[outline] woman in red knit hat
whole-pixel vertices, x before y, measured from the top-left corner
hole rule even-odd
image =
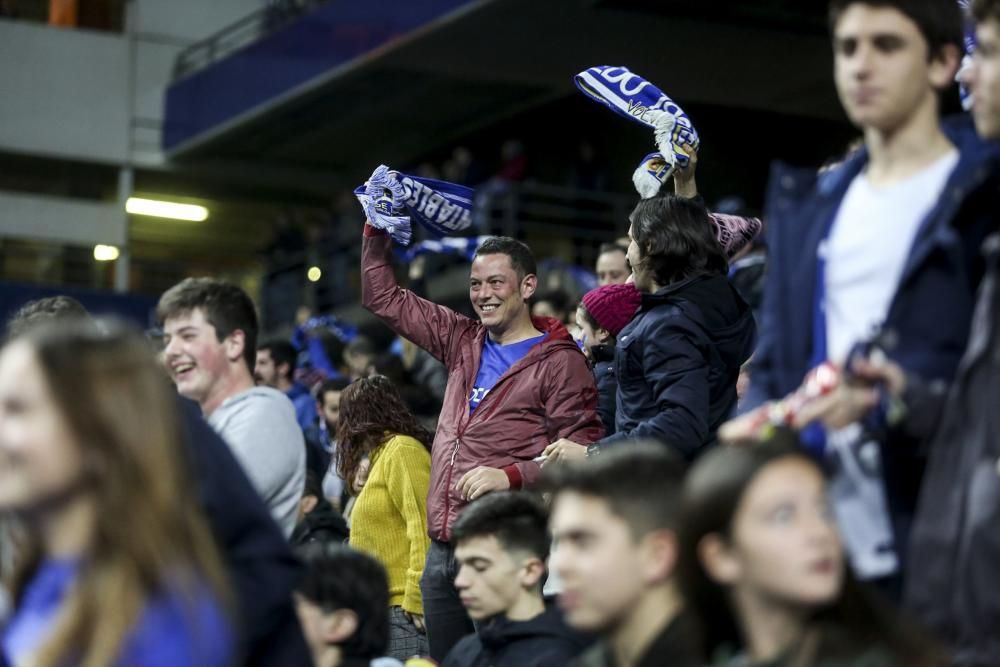
[[[620,284],[611,284],[596,288],[585,294],[576,312],[576,323],[583,333],[584,352],[592,364],[598,391],[598,412],[608,436],[615,432],[615,422],[617,383],[614,365],[614,358],[616,339],[621,330],[629,323],[640,307],[641,295],[632,283]]]

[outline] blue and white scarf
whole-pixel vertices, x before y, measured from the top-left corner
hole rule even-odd
[[[673,100],[651,83],[622,66],[594,66],[576,75],[574,81],[579,90],[594,100],[607,106],[617,113],[654,129],[655,145],[666,161],[671,171],[677,166],[685,167],[689,159],[688,153],[681,146],[690,145],[696,152],[700,144],[699,136],[689,118]]]
[[[414,220],[436,235],[443,236],[463,231],[472,225],[473,189],[444,181],[407,175],[381,164],[364,185],[355,189],[354,193],[361,204],[370,224],[389,233],[394,240],[408,246],[412,235],[411,221]]]

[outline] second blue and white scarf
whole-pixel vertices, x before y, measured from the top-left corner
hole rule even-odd
[[[686,166],[689,159],[688,154],[681,146],[690,145],[695,152],[699,148],[700,139],[689,117],[672,99],[651,83],[623,66],[594,66],[576,75],[574,81],[579,90],[592,99],[607,106],[617,113],[654,129],[655,143],[671,170],[677,165]]]

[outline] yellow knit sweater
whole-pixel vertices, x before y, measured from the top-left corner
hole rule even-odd
[[[351,520],[350,545],[375,557],[386,569],[389,581],[390,606],[400,606],[409,613],[422,614],[423,610],[419,584],[430,542],[427,529],[426,509],[431,463],[429,452],[420,442],[410,436],[394,435],[374,455],[366,483],[356,501]]]

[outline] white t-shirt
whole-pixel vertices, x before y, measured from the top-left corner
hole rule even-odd
[[[905,263],[921,224],[937,202],[948,178],[958,161],[958,152],[953,150],[908,179],[885,187],[874,187],[863,172],[854,178],[842,202],[827,241],[819,251],[825,254],[825,306],[827,345],[827,359],[842,362],[853,344],[870,336],[883,323],[901,278]]]
[[[918,231],[939,198],[958,159],[958,151],[952,151],[912,177],[887,187],[875,188],[864,174],[859,174],[852,182],[838,212],[825,247],[825,306],[828,359],[841,362],[856,342],[869,337],[884,322]],[[865,440],[859,423],[828,433],[826,455],[833,473],[829,488],[834,512],[855,573],[862,579],[885,577],[897,571],[899,563],[885,496],[880,453],[876,443]]]
[[[207,418],[210,424],[228,444],[250,480],[286,536],[290,536],[295,526],[299,503],[304,490],[306,459],[304,437],[297,420],[294,406],[284,393],[269,387],[255,387],[228,398]]]

